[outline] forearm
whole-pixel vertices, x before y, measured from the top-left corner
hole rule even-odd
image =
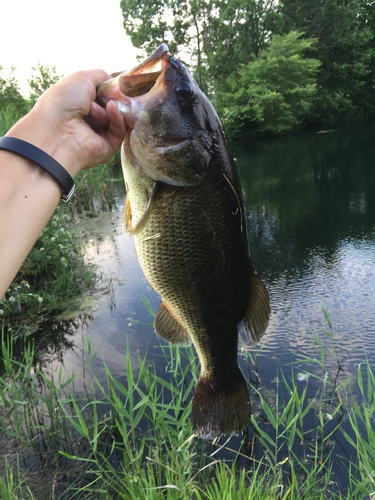
[[[36,164],[14,153],[0,150],[0,293],[2,297],[56,208],[61,198],[61,187],[50,174],[46,172]],[[6,135],[24,140],[38,147],[61,163],[68,171],[73,178],[79,168],[74,166],[74,161],[69,157],[70,151],[60,145],[52,131],[46,129],[44,122],[37,117],[37,111],[33,111],[16,123]]]
[[[0,282],[0,298],[2,297],[37,239],[59,203],[61,196],[61,187],[49,174],[32,162],[10,152],[0,151]]]
[[[44,93],[30,113],[16,123],[6,135],[25,141],[42,150],[62,165],[72,178],[82,169],[89,168],[109,160],[119,148],[126,132],[124,119],[114,103],[110,102],[104,109],[94,102],[96,97],[96,87],[110,76],[101,69],[87,72],[78,72],[63,79]],[[61,198],[62,188],[54,178],[33,162],[11,152],[0,150],[0,300],[57,206]]]

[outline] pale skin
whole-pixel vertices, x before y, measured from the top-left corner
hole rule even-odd
[[[24,140],[36,146],[46,152],[61,164],[73,178],[80,171],[108,161],[120,147],[126,132],[126,128],[123,117],[113,102],[109,102],[105,109],[95,103],[97,86],[111,77],[103,70],[94,70],[75,73],[63,79],[45,92],[31,111],[13,126],[6,135]],[[34,163],[16,154],[0,150],[0,299],[2,298],[32,247],[55,210],[61,199],[61,186],[46,172]]]

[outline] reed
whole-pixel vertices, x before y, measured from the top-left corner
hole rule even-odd
[[[252,402],[258,401],[262,410],[253,414],[251,423],[252,437],[244,432],[240,445],[234,448],[231,440],[223,437],[213,442],[199,440],[191,433],[190,418],[192,394],[199,376],[198,361],[193,348],[179,349],[173,346],[161,345],[159,353],[165,360],[166,372],[160,375],[148,360],[139,356],[137,363],[131,362],[131,353],[127,348],[125,381],[114,377],[103,359],[101,377],[92,368],[98,353],[93,352],[89,337],[83,339],[82,371],[65,380],[61,369],[54,377],[33,364],[35,350],[25,343],[23,360],[14,360],[13,340],[3,334],[1,349],[3,367],[0,379],[1,431],[16,444],[17,453],[1,464],[0,492],[3,498],[120,499],[124,498],[167,499],[320,499],[344,498],[332,474],[332,449],[328,444],[334,433],[340,433],[356,454],[354,461],[336,454],[349,472],[349,489],[345,494],[347,499],[371,498],[374,490],[375,450],[374,414],[375,408],[375,378],[368,362],[358,366],[358,384],[363,402],[358,403],[347,386],[348,378],[339,383],[336,374],[326,369],[326,352],[338,357],[332,326],[326,330],[327,346],[316,335],[313,339],[317,357],[301,357],[298,363],[311,368],[305,387],[297,384],[293,369],[289,375],[279,372],[275,400],[271,401],[259,387],[253,384],[251,390]],[[43,487],[34,487],[30,477],[30,463],[28,457],[32,454],[38,459],[40,470],[44,472]],[[315,397],[307,400],[307,388],[312,378],[318,383]],[[341,429],[344,415],[350,426],[350,433]],[[78,395],[75,388],[78,379],[85,390]],[[226,451],[226,459],[219,454]]]

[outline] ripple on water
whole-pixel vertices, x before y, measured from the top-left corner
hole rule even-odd
[[[306,355],[316,354],[312,344],[312,332],[316,333],[322,342],[332,346],[332,342],[321,329],[327,330],[328,326],[322,311],[323,306],[329,314],[335,339],[339,344],[340,362],[351,371],[353,366],[364,361],[366,352],[371,362],[375,358],[375,309],[372,298],[375,290],[375,251],[373,241],[347,239],[342,241],[337,250],[328,259],[323,249],[319,248],[310,251],[304,263],[303,271],[296,269],[291,269],[267,284],[271,300],[272,316],[266,335],[267,342],[262,351],[263,354],[277,352],[280,358],[290,358],[290,350]]]

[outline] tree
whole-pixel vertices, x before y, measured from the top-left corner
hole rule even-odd
[[[201,21],[202,27],[203,51],[207,77],[206,85],[208,92],[214,100],[216,106],[220,109],[220,91],[229,90],[227,83],[228,76],[237,70],[239,65],[248,63],[253,56],[257,57],[260,51],[266,47],[272,34],[272,29],[277,27],[279,14],[277,13],[275,0],[213,0],[210,7]]]
[[[58,75],[56,71],[56,67],[54,66],[50,68],[38,62],[38,68],[32,67],[33,72],[32,76],[28,81],[31,91],[29,97],[30,102],[33,107],[37,100],[43,93],[46,90],[52,85],[56,83],[60,80],[62,76]]]
[[[0,74],[0,109],[3,115],[5,113],[12,115],[16,119],[21,117],[28,112],[28,105],[26,99],[22,95],[20,91],[18,81],[15,75],[15,68],[12,66],[10,75],[6,78],[3,78]],[[4,69],[0,66],[0,73]]]
[[[320,63],[316,59],[304,57],[304,53],[311,48],[315,40],[300,39],[302,34],[292,30],[288,35],[275,35],[267,49],[260,51],[258,57],[253,56],[252,61],[246,65],[242,65],[239,70],[230,76],[229,83],[232,88],[232,93],[226,93],[223,97],[224,106],[222,114],[223,123],[230,135],[234,136],[239,135],[241,129],[247,124],[260,131],[267,131],[278,132],[289,129],[300,124],[312,104],[314,95],[316,91],[316,78]]]
[[[170,40],[169,43],[171,43],[171,29],[173,25],[171,17],[172,13],[169,0],[145,0],[141,2],[137,0],[121,0],[120,5],[123,16],[123,23],[125,31],[132,41],[133,46],[144,50],[146,54],[149,54],[159,46],[162,42]],[[176,45],[171,44],[171,49],[176,51]]]
[[[211,100],[220,114],[224,113],[228,124],[232,116],[236,118],[236,130],[241,122],[265,129],[267,120],[272,117],[268,130],[288,128],[288,124],[323,122],[329,122],[375,116],[375,0],[143,0],[121,0],[125,29],[135,46],[144,49],[148,54],[165,40],[178,58],[189,60],[198,84]],[[276,35],[287,35],[292,31],[302,33],[298,41],[316,39],[316,43],[306,46],[300,54],[302,68],[311,68],[311,76],[316,85],[307,92],[307,87],[297,81],[298,92],[291,79],[288,84],[295,94],[277,88],[271,93],[272,84],[276,85],[276,79],[260,69],[258,59],[277,75],[279,67],[265,53],[269,45],[280,42]],[[243,91],[246,71],[256,71],[258,90],[249,107],[239,100],[239,94]],[[240,108],[233,114],[238,102],[252,112],[244,114]],[[314,60],[320,60],[320,72],[314,74]],[[301,97],[300,92],[306,96],[306,104]],[[276,123],[276,112],[282,113]],[[253,70],[243,70],[247,67],[254,66]],[[230,97],[231,93],[237,94],[236,99]],[[287,63],[279,61],[282,67]],[[312,77],[317,74],[317,81]]]
[[[370,0],[282,0],[281,7],[286,29],[294,29],[303,30],[306,38],[317,38],[317,42],[314,48],[314,54],[321,62],[321,69],[318,79],[318,89],[311,112],[311,119],[315,121],[331,121],[357,117],[362,115],[367,110],[374,110],[374,89],[369,86],[369,80],[374,82],[374,2]]]
[[[265,47],[274,25],[280,24],[275,5],[277,0],[147,0],[140,2],[133,0],[122,0],[120,5],[122,10],[125,30],[132,40],[133,45],[149,53],[164,41],[168,42],[172,51],[181,53],[182,58],[188,56],[192,65],[196,79],[201,88],[215,101],[218,89],[226,85],[226,79],[240,64],[248,62],[250,56]]]

